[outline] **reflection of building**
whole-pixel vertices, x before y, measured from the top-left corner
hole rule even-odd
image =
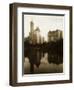
[[[51,41],[56,41],[63,38],[63,32],[61,30],[58,30],[54,31],[49,31],[48,34],[48,39],[49,43]]]
[[[35,30],[34,28],[34,24],[31,20],[30,25],[30,34],[29,35],[30,39],[30,43],[33,44],[40,44],[44,42],[44,37],[41,37],[40,32],[40,30],[38,26]]]
[[[29,74],[30,72],[30,63],[28,58],[25,58],[24,67],[24,73]]]

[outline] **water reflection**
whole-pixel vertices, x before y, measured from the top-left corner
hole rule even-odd
[[[54,49],[52,53],[51,50],[43,51],[45,50],[40,50],[39,48],[31,47],[30,48],[26,48],[25,50],[25,54],[24,57],[25,55],[24,64],[24,73],[27,74],[32,74],[47,73],[62,73],[63,71],[63,59],[61,55],[60,54],[59,55],[57,51],[56,54]]]

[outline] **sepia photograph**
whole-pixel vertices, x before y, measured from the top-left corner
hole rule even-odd
[[[23,23],[24,35],[24,64],[23,62],[24,70],[23,68],[24,74],[43,74],[50,73],[48,74],[55,73],[63,73],[63,45],[64,29],[64,14],[45,14],[31,13],[27,14],[29,13],[23,13],[23,21],[24,25]]]

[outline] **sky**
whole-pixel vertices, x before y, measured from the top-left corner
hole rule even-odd
[[[34,28],[35,30],[37,26],[38,27],[40,28],[40,32],[42,36],[44,36],[45,39],[47,39],[47,35],[49,31],[53,31],[57,29],[59,29],[63,31],[64,31],[64,16],[54,16],[48,15],[50,16],[46,15],[24,15],[24,37],[25,37],[29,36],[30,28],[30,23],[32,20],[34,24]]]

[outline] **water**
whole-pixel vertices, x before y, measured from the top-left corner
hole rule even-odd
[[[62,73],[63,71],[63,59],[62,55],[58,54],[59,53],[54,50],[53,49],[53,53],[51,50],[47,50],[45,51],[38,48],[32,47],[30,48],[25,49],[25,53],[24,57],[25,55],[24,64],[24,74],[34,74],[49,73]]]

